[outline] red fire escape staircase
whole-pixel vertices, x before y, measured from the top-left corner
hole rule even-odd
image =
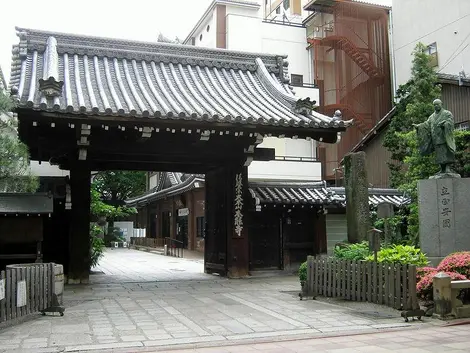
[[[373,82],[377,85],[382,84],[385,76],[368,55],[364,54],[364,52],[370,53],[369,49],[359,48],[347,37],[334,34],[320,39],[308,39],[308,43],[311,45],[317,45],[330,47],[330,48],[344,51],[361,69],[365,73],[369,76],[368,82]],[[325,114],[330,114],[337,110],[341,111],[344,117],[348,119],[353,118],[361,132],[366,133],[373,127],[372,117],[359,113],[355,112],[351,106],[344,104],[333,104],[324,107]]]

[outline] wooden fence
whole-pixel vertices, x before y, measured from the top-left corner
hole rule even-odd
[[[164,239],[162,238],[156,238],[136,237],[131,237],[131,245],[140,246],[150,247],[155,248],[163,248],[164,244]]]
[[[30,314],[39,312],[47,308],[51,307],[53,298],[54,288],[54,263],[47,263],[41,264],[33,264],[15,265],[7,266],[6,270],[0,272],[0,325],[8,321],[22,318]]]
[[[368,302],[386,305],[393,308],[403,310],[413,310],[419,308],[416,292],[416,266],[374,262],[341,260],[332,258],[316,258],[310,255],[307,260],[307,281],[306,285],[307,295],[312,296],[317,295],[336,298],[342,298],[347,300]]]

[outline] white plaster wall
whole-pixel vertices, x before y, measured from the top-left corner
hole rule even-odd
[[[258,145],[258,147],[267,148],[274,148],[275,150],[275,155],[278,156],[285,156],[286,154],[286,142],[285,144],[286,139],[283,139],[275,137],[265,137],[262,143]]]
[[[158,182],[158,177],[157,175],[153,175],[149,177],[149,189],[151,189],[157,186]]]
[[[318,88],[302,87],[293,87],[295,95],[298,99],[304,99],[309,98],[316,101],[316,105],[320,105],[320,101],[319,90]]]
[[[306,47],[307,40],[305,28],[288,26],[263,22],[262,23],[261,27],[262,33],[262,44],[261,48],[263,53],[276,54],[285,54],[288,56],[289,66],[288,65],[289,74],[302,74],[305,83],[311,83],[309,71],[309,56]]]
[[[306,49],[307,38],[305,28],[282,25],[263,22],[260,18],[235,15],[229,14],[227,17],[227,49],[245,51],[258,52],[270,54],[287,55],[289,63],[289,74],[302,74],[305,83],[312,83],[309,66],[309,55]]]
[[[321,180],[321,162],[305,162],[283,161],[253,161],[248,168],[248,176],[250,181],[261,180],[273,180],[296,181],[317,181]]]
[[[216,46],[216,8],[213,12],[208,18],[200,27],[195,36],[195,45],[204,47],[215,48]],[[210,25],[209,31],[207,31],[207,26]],[[199,38],[202,33],[202,39]]]
[[[262,40],[261,31],[262,19],[255,17],[250,17],[231,14],[228,14],[226,18],[226,26],[227,30],[226,35],[226,43],[227,49],[239,51],[256,52],[263,52],[262,47]]]
[[[30,161],[30,165],[31,173],[36,176],[41,177],[41,176],[62,177],[69,176],[69,173],[70,174],[68,170],[61,170],[58,166],[52,165],[48,162],[41,162],[41,164],[40,165],[38,161]]]
[[[397,86],[406,82],[410,76],[412,52],[417,43],[420,42],[426,45],[436,42],[438,55],[439,66],[438,70],[444,73],[457,75],[463,66],[466,73],[470,76],[470,46],[467,46],[459,55],[460,50],[470,43],[468,36],[470,32],[470,0],[426,0],[424,5],[424,0],[393,0],[392,6],[393,28],[393,42],[396,82]],[[444,67],[447,61],[450,62]]]

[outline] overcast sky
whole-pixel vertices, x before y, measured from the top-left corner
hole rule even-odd
[[[39,29],[80,34],[150,41],[154,41],[160,32],[170,38],[179,37],[183,40],[212,1],[213,0],[133,0],[120,2],[115,0],[49,0],[45,1],[37,0],[23,0],[17,3],[7,1],[8,5],[1,5],[5,12],[0,20],[0,64],[7,80],[9,79],[11,60],[11,47],[19,41],[15,33],[15,26],[26,28]],[[372,2],[391,5],[392,0],[365,0]]]

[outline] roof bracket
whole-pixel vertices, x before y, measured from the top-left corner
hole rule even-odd
[[[152,134],[152,128],[150,127],[143,127],[142,132],[142,138],[150,138]]]
[[[200,140],[203,141],[208,141],[210,137],[210,131],[208,130],[204,130],[206,131],[201,132],[201,135]]]

